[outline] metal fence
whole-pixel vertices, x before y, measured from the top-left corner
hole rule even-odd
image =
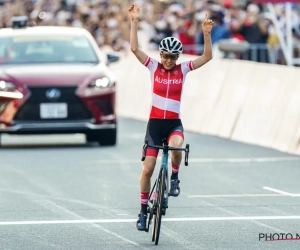
[[[242,49],[238,49],[234,48],[235,44],[231,45],[232,49],[229,48],[225,50],[219,48],[219,44],[213,45],[214,58],[226,58],[233,59],[248,60],[258,62],[268,63],[275,64],[281,64],[285,65],[286,63],[283,53],[280,46],[274,47],[272,48],[266,44],[249,44]],[[204,47],[203,45],[199,45],[193,44],[195,45],[187,45],[183,46],[185,52],[192,54],[200,55],[203,53]],[[294,58],[300,58],[300,44],[294,46]]]

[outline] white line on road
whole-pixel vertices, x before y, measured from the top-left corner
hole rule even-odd
[[[136,219],[96,219],[90,220],[66,220],[32,221],[8,221],[0,222],[0,226],[21,225],[37,225],[70,224],[85,224],[96,223],[100,224],[115,223],[132,223],[136,222]],[[170,222],[184,222],[207,221],[234,221],[257,220],[300,220],[300,215],[293,216],[257,216],[235,217],[204,217],[170,218],[162,218],[163,221]]]
[[[225,194],[223,195],[190,195],[187,197],[192,198],[219,198],[234,197],[232,198],[239,197],[271,197],[288,196],[284,194]]]
[[[189,159],[189,162],[196,163],[248,163],[255,162],[253,163],[262,162],[278,162],[295,161],[299,161],[300,163],[300,157],[268,157],[264,158],[193,158]],[[141,163],[141,160],[135,159],[123,159],[117,160],[104,159],[100,160],[90,161],[92,163],[113,164],[124,163]],[[161,157],[158,157],[158,160],[161,160]]]
[[[288,196],[298,196],[298,194],[294,194],[290,193],[280,190],[265,186],[264,185],[263,189],[267,190],[280,194]]]
[[[146,136],[145,135],[144,133],[132,133],[128,134],[120,134],[119,137],[123,139],[142,139]]]
[[[43,206],[49,210],[56,213],[60,214],[65,213],[74,217],[78,219],[74,220],[76,221],[84,220],[82,221],[89,220],[79,215],[72,211],[67,209],[62,206],[59,205],[54,202],[49,200],[46,200],[39,203],[39,204]],[[105,228],[102,226],[98,225],[98,223],[93,223],[92,220],[89,224],[94,227],[108,234],[112,235],[121,240],[136,246],[139,246],[140,249],[145,249],[144,247],[140,246],[141,245],[137,243],[126,238],[122,236],[117,233]],[[45,202],[46,206],[42,203]]]

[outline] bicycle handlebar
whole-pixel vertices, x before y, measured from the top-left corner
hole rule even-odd
[[[185,166],[188,166],[189,147],[189,145],[187,143],[185,148],[181,148],[169,147],[167,143],[166,142],[163,146],[153,145],[148,145],[148,141],[146,138],[145,141],[143,148],[143,155],[141,161],[144,161],[146,156],[146,149],[149,147],[159,149],[165,150],[163,151],[166,152],[170,150],[180,151],[184,151],[185,153]]]

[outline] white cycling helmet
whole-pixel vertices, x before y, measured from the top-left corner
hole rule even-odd
[[[182,44],[177,38],[173,37],[168,37],[166,38],[165,38],[161,41],[159,46],[159,50],[162,51],[174,54],[178,54],[178,55],[182,53],[183,52],[183,48]]]

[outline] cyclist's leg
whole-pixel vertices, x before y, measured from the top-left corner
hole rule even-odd
[[[147,204],[148,202],[151,185],[151,179],[155,166],[158,153],[158,150],[150,147],[146,149],[146,157],[143,163],[142,174],[141,172],[140,181],[140,192],[141,208],[138,221],[136,227],[137,225],[138,230],[143,231],[146,229],[147,211]],[[155,145],[159,144],[159,142],[160,138],[158,133],[156,133],[156,123],[152,121],[149,121],[148,124],[147,128],[146,137],[148,140],[148,144],[151,145]]]
[[[146,153],[146,157],[143,163],[142,174],[141,172],[140,180],[140,184],[141,204],[141,212],[146,213],[147,213],[147,206],[151,184],[151,178],[155,167],[157,155],[157,151],[150,148],[148,148]]]
[[[178,175],[182,158],[182,152],[180,151],[172,151],[171,161],[172,165],[172,170],[170,188],[170,195],[173,196],[178,196],[180,192]],[[182,147],[184,140],[183,128],[180,122],[171,132],[168,139],[170,148],[171,147]]]
[[[182,158],[182,151],[172,151],[171,161],[172,165],[172,172],[171,179],[178,179],[178,174]],[[182,147],[184,140],[183,135],[175,134],[175,133],[171,135],[169,142],[170,147]]]
[[[153,173],[155,167],[156,161],[156,157],[147,155],[147,153],[146,152],[146,157],[143,163],[143,167],[140,179],[140,192],[141,208],[140,212],[138,216],[139,218],[137,221],[136,225],[137,229],[141,231],[145,231],[147,227],[147,207],[149,196],[151,185],[151,177]],[[147,152],[149,151],[148,149]]]

